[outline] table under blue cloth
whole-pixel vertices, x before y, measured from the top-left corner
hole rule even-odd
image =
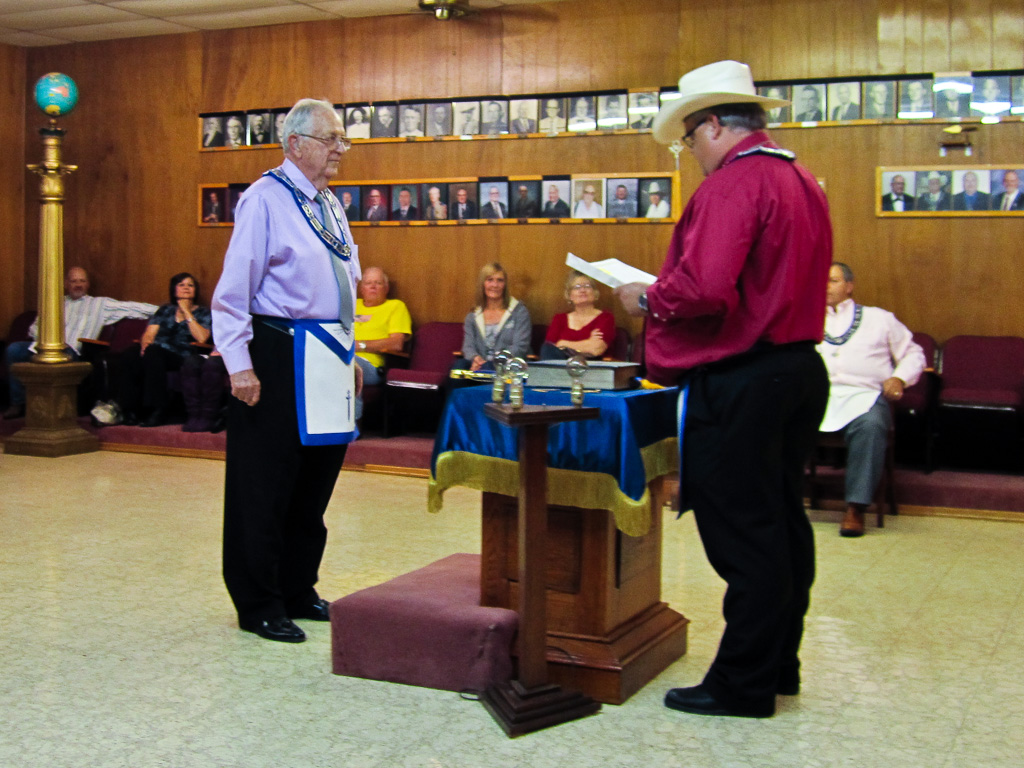
[[[678,471],[677,407],[678,389],[670,389],[588,392],[583,405],[600,408],[600,419],[556,424],[549,429],[548,452],[548,504],[612,511],[618,528],[628,535],[638,536],[647,533],[651,522],[649,481]],[[428,508],[434,512],[441,510],[443,491],[458,485],[511,496],[518,496],[518,431],[485,416],[483,406],[492,399],[490,385],[454,389],[446,406],[435,441],[428,492]],[[571,405],[568,389],[547,390],[526,388],[525,404],[563,406]]]

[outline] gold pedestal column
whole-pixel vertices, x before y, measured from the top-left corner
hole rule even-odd
[[[49,127],[40,130],[44,149],[43,163],[27,165],[28,169],[40,176],[39,313],[37,351],[31,362],[14,365],[12,372],[24,382],[26,389],[26,426],[6,440],[4,453],[54,457],[99,450],[99,439],[77,425],[77,385],[90,373],[91,365],[72,361],[65,344],[63,285],[63,212],[64,191],[63,176],[76,171],[78,166],[61,164],[61,147],[64,131],[56,127],[56,121],[51,119]]]

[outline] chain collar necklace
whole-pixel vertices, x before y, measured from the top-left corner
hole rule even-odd
[[[832,345],[843,345],[850,339],[857,330],[862,322],[863,308],[861,305],[854,304],[854,315],[853,320],[850,326],[844,334],[838,337],[834,337],[825,332],[824,337],[825,342]]]

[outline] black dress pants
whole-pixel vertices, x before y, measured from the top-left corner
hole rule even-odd
[[[322,519],[345,456],[347,446],[303,446],[299,439],[295,397],[292,336],[254,319],[254,335],[249,348],[255,372],[261,383],[260,401],[251,407],[232,397],[229,402],[226,457],[223,576],[241,621],[259,621],[298,612],[318,598],[315,586],[328,532]]]
[[[813,445],[827,401],[829,385],[825,366],[810,342],[759,349],[694,373],[690,378],[683,448],[684,492],[695,513],[696,522],[709,562],[728,585],[722,607],[726,625],[716,657],[702,683],[711,695],[728,706],[773,707],[780,671],[795,673],[799,667],[798,652],[815,571],[813,533],[803,505],[802,479],[806,458]]]

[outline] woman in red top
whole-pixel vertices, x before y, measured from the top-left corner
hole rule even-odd
[[[615,334],[615,322],[612,313],[598,309],[594,304],[599,298],[597,287],[590,278],[576,271],[572,271],[566,281],[565,297],[573,307],[572,311],[557,314],[553,317],[540,353],[541,360],[563,359],[576,354],[581,354],[588,358],[600,358],[606,351]]]

